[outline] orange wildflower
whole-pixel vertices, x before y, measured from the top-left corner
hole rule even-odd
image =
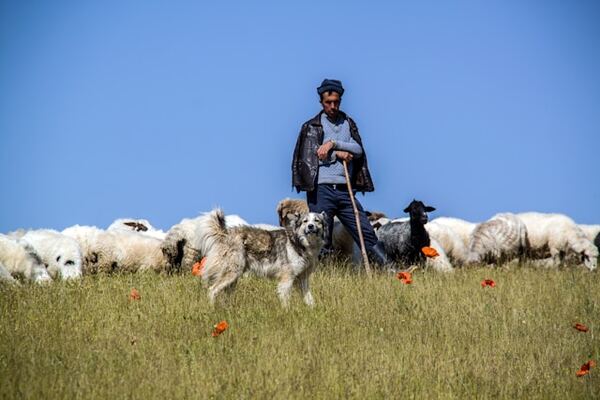
[[[229,327],[228,323],[224,320],[214,326],[214,329],[212,333],[212,337],[216,337],[220,335],[222,333]]]
[[[206,262],[206,257],[202,257],[201,261],[195,263],[192,268],[192,275],[197,276],[202,276]]]
[[[435,248],[427,246],[421,248],[421,250],[424,255],[429,258],[434,258],[438,256],[439,256],[439,254]]]
[[[493,288],[496,284],[494,280],[490,279],[485,279],[481,282],[481,286],[484,287],[489,286]]]
[[[398,272],[396,276],[396,278],[400,280],[402,283],[407,284],[411,284],[412,282],[412,276],[410,272]]]
[[[579,331],[583,332],[587,332],[589,329],[588,327],[582,324],[578,323],[575,323],[573,327]]]
[[[589,372],[591,368],[596,366],[596,362],[593,360],[591,360],[581,366],[579,370],[576,372],[576,376],[579,377],[581,377],[589,373]]]
[[[133,288],[132,288],[129,295],[129,299],[132,300],[140,300],[141,298],[141,296],[137,289]]]

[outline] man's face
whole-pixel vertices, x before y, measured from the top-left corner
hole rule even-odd
[[[329,92],[323,93],[322,97],[321,102],[323,109],[327,116],[333,119],[337,117],[339,110],[341,99],[339,93],[331,91],[333,92]]]

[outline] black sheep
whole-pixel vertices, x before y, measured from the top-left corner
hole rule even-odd
[[[379,239],[383,244],[386,253],[389,259],[396,262],[409,265],[415,264],[424,261],[424,256],[421,250],[423,247],[430,246],[430,237],[424,226],[428,221],[427,212],[432,212],[436,208],[429,206],[425,206],[422,201],[413,200],[403,211],[410,214],[410,218],[408,221],[394,222],[384,225],[376,232]]]

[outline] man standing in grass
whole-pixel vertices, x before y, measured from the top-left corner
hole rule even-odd
[[[292,164],[292,183],[298,191],[307,191],[307,204],[311,212],[326,212],[328,227],[322,254],[326,255],[332,252],[333,217],[337,216],[352,236],[355,242],[359,245],[359,236],[349,192],[347,189],[343,161],[347,162],[353,190],[364,192],[374,191],[374,186],[368,168],[366,156],[356,123],[340,109],[341,100],[344,90],[341,81],[332,79],[325,79],[317,89],[322,109],[317,115],[303,124],[295,147]],[[387,261],[382,245],[378,240],[365,212],[356,199],[365,246],[370,259],[380,265],[384,265]]]

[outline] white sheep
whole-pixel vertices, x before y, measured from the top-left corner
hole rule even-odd
[[[131,231],[118,229],[109,231],[104,231],[95,227],[83,226],[75,226],[63,230],[64,234],[77,240],[84,254],[84,274],[91,274],[101,272],[107,273],[118,272],[133,272],[149,270],[159,272],[168,270],[168,261],[162,250],[162,241],[156,238]]]
[[[112,222],[112,224],[105,230],[109,231],[116,230],[121,230],[132,231],[149,236],[162,240],[165,238],[166,234],[165,232],[159,229],[154,228],[147,219],[142,219],[124,218],[120,218]]]
[[[582,229],[576,225],[572,219],[562,214],[550,214],[534,212],[516,214],[526,224],[530,245],[529,256],[534,259],[546,259],[552,266],[558,266],[563,262],[578,264],[583,263],[589,270],[593,270],[597,267],[598,249],[591,240],[587,238]]]
[[[444,251],[454,265],[463,265],[466,263],[467,255],[467,248],[458,233],[453,229],[446,225],[437,222],[437,218],[425,224],[425,228],[429,234],[431,239],[434,239]]]
[[[0,233],[0,271],[0,280],[11,283],[15,283],[14,277],[18,277],[38,283],[44,283],[52,280],[52,279],[40,257],[30,245],[18,239],[9,237]]]
[[[521,219],[514,214],[510,213],[501,213],[494,216],[490,219],[477,225],[471,234],[466,263],[471,264],[484,262],[487,263],[498,263],[517,259],[522,260],[529,246],[527,228]]]
[[[431,221],[437,224],[445,226],[451,229],[459,236],[462,241],[465,248],[468,248],[471,234],[473,230],[477,224],[472,222],[452,217],[437,217]]]
[[[41,229],[37,230],[30,230],[20,239],[31,245],[47,267],[49,274],[55,279],[60,278],[64,280],[80,278],[82,274],[82,255],[78,243],[71,238],[51,229]]]
[[[104,230],[98,228],[94,226],[86,226],[74,225],[63,230],[61,233],[77,241],[80,247],[80,250],[82,254],[82,271],[85,276],[96,271],[99,257],[98,249],[100,241],[99,237],[103,234]],[[109,252],[112,250],[107,246],[104,252]]]

